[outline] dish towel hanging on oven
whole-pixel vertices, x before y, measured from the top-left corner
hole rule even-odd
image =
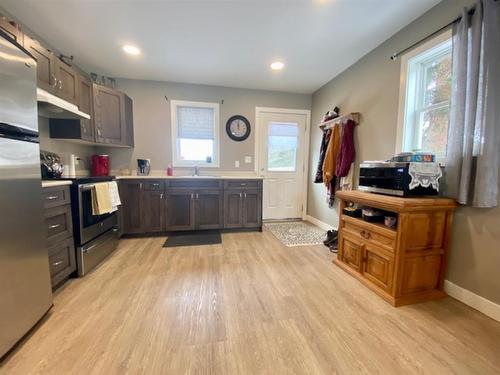
[[[93,186],[91,190],[92,202],[92,215],[101,215],[113,212],[113,210],[109,185],[106,181],[105,183],[97,183]]]
[[[112,211],[112,212],[117,211],[119,205],[120,206],[121,205],[121,201],[120,199],[118,186],[116,181],[112,181],[108,183],[109,192],[111,201]]]

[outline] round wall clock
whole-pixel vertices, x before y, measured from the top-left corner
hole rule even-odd
[[[226,124],[226,132],[230,138],[236,141],[243,141],[249,137],[251,130],[250,122],[243,116],[239,115],[236,115],[229,118]]]

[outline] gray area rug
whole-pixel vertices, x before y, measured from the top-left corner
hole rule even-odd
[[[269,223],[264,224],[265,228],[269,230],[275,237],[287,247],[324,244],[322,243],[325,238],[325,231],[310,223],[301,221],[302,222],[291,222]]]

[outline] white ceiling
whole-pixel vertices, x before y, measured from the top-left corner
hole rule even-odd
[[[313,92],[396,32],[439,2],[439,0],[218,0],[141,1],[137,0],[1,0],[2,7],[44,39],[66,54],[74,54],[77,65],[87,70],[114,77],[181,82],[304,93]],[[138,57],[126,56],[120,47],[127,42],[141,47],[142,55]],[[280,72],[271,71],[268,64],[279,59],[285,62],[285,69]]]

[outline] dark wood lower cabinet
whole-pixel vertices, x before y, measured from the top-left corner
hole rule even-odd
[[[169,231],[192,230],[195,228],[194,211],[194,190],[185,189],[173,190],[167,190],[166,197],[166,205],[167,225],[166,229]]]
[[[251,189],[241,188],[240,183],[237,190],[230,186],[224,191],[222,182],[215,180],[208,181],[204,179],[197,180],[179,179],[169,181],[148,179],[142,180],[120,180],[120,191],[122,199],[122,206],[124,229],[124,234],[140,234],[170,231],[205,230],[213,229],[260,228],[262,224],[262,192],[259,184],[253,184]]]
[[[222,191],[218,190],[203,190],[195,192],[195,229],[219,229],[223,227],[224,223],[224,217],[223,210],[224,204]]]

